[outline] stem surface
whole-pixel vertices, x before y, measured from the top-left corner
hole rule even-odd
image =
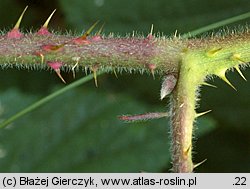
[[[191,172],[193,171],[192,152],[193,123],[196,115],[195,109],[196,89],[200,81],[198,79],[196,80],[192,77],[193,69],[186,64],[182,64],[180,70],[179,77],[177,85],[172,94],[171,103],[172,107],[171,108],[171,131],[172,145],[171,149],[172,153],[172,160],[173,166],[172,171],[180,173]]]

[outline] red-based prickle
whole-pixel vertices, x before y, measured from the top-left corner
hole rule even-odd
[[[85,38],[84,39],[81,37],[77,38],[76,38],[72,40],[72,43],[78,45],[86,45],[91,44],[91,41]]]
[[[155,79],[155,74],[154,73],[156,72],[154,72],[156,68],[156,65],[151,63],[147,65],[149,66],[148,67],[154,79]]]
[[[91,41],[97,42],[102,40],[102,37],[99,35],[95,35],[97,36],[93,36],[91,39]]]
[[[48,30],[47,28],[43,27],[41,27],[36,34],[42,36],[51,35],[51,34]]]
[[[24,15],[24,14],[26,11],[28,7],[29,6],[26,6],[19,18],[14,27],[11,31],[8,32],[6,36],[8,37],[6,38],[13,39],[19,39],[23,37],[23,35],[19,30],[20,24]]]
[[[59,61],[48,61],[47,64],[54,70],[60,69],[63,65],[63,63]]]
[[[155,38],[153,34],[153,24],[152,24],[150,32],[147,37],[146,39],[150,41],[154,39]]]
[[[63,78],[60,73],[60,69],[63,65],[63,62],[57,61],[48,61],[47,63],[49,67],[53,69],[61,80],[62,80],[63,83],[66,83],[64,79]]]
[[[73,43],[79,45],[87,45],[91,43],[92,42],[88,39],[87,38],[90,34],[91,32],[98,23],[100,21],[95,22],[81,37],[76,38],[72,40]]]
[[[10,39],[19,39],[23,37],[23,34],[19,31],[20,30],[15,28],[13,29],[7,33],[7,38]]]
[[[156,65],[151,63],[149,65],[148,63],[148,68],[151,70],[155,70],[156,69]]]
[[[39,35],[43,36],[50,35],[52,34],[48,31],[48,25],[50,21],[56,10],[56,8],[50,15],[46,21],[45,21],[44,25],[40,28],[36,34]]]
[[[155,37],[151,34],[149,34],[146,39],[151,40],[155,39],[153,38]]]

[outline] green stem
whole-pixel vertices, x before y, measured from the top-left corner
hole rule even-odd
[[[22,110],[6,120],[1,123],[0,124],[0,128],[4,128],[5,127],[22,116],[36,109],[42,105],[48,102],[58,96],[76,87],[89,81],[95,77],[93,76],[95,75],[91,74],[74,82],[53,93],[49,95],[44,98],[43,98],[29,106]],[[104,73],[104,71],[100,72],[96,73],[99,75],[100,75]]]
[[[176,87],[172,94],[171,103],[171,133],[172,145],[171,149],[172,153],[172,162],[173,166],[172,171],[180,173],[191,172],[193,171],[192,152],[192,148],[193,124],[196,114],[195,110],[196,96],[196,89],[200,81],[198,79],[194,81],[192,76],[193,70],[191,69],[183,63],[180,69],[179,79]]]
[[[195,167],[192,161],[192,148],[193,126],[195,118],[200,114],[196,114],[195,109],[197,107],[196,98],[199,86],[203,84],[206,77],[210,75],[216,75],[226,82],[228,84],[235,89],[234,87],[226,77],[226,72],[228,69],[235,68],[240,74],[244,78],[240,70],[240,64],[246,66],[250,59],[249,49],[250,49],[249,33],[244,34],[246,35],[240,34],[237,36],[230,36],[226,37],[222,40],[218,38],[212,38],[205,43],[198,45],[183,52],[179,67],[178,83],[173,91],[171,102],[171,120],[172,154],[173,172],[192,172],[194,167]],[[190,41],[189,47],[190,46],[198,41]],[[240,38],[244,36],[244,39]],[[234,41],[234,44],[230,43]]]

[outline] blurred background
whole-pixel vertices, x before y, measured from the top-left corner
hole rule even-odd
[[[168,98],[160,102],[159,95],[161,83],[161,78],[137,74],[129,75],[124,73],[117,78],[111,74],[106,74],[99,77],[99,85],[97,89],[92,81],[64,94],[47,104],[16,121],[6,128],[0,130],[0,172],[138,172],[142,171],[151,172],[168,172],[171,167],[169,148],[169,121],[165,119],[140,123],[123,123],[117,119],[117,115],[142,113],[157,111],[167,111]],[[149,0],[50,0],[41,1],[37,0],[0,0],[0,28],[5,31],[13,27],[25,6],[30,5],[21,24],[23,31],[35,30],[41,26],[53,10],[58,9],[50,24],[50,29],[63,32],[71,31],[80,34],[97,20],[105,22],[104,34],[113,32],[122,36],[135,31],[146,36],[150,30],[151,24],[154,24],[155,31],[168,36],[172,36],[176,29],[181,33],[185,33],[206,25],[250,11],[250,0],[223,0],[211,1],[189,0],[159,0],[155,1]],[[207,159],[208,160],[194,171],[199,172],[250,172],[250,83],[243,81],[236,72],[230,72],[227,76],[232,83],[237,87],[237,92],[217,78],[215,78],[209,82],[219,87],[217,88],[202,87],[199,111],[213,110],[209,114],[197,120],[194,139],[194,163]],[[54,72],[9,69],[0,71],[0,120],[5,119],[41,98],[64,86]],[[250,23],[250,19],[227,26],[231,28],[245,25]],[[70,83],[74,81],[71,73],[63,73],[63,77]],[[243,72],[247,79],[250,80],[250,70],[246,68]],[[79,71],[76,78],[82,78],[85,74]]]

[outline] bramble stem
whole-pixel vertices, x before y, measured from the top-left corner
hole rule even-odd
[[[172,165],[173,163],[172,171],[180,173],[191,172],[193,171],[192,152],[192,148],[193,124],[196,114],[195,109],[195,105],[196,91],[197,85],[194,85],[194,81],[189,81],[194,78],[189,76],[192,74],[192,70],[186,71],[187,67],[183,63],[180,71],[178,82],[176,87],[172,94],[171,101],[171,135],[172,143],[171,141]]]
[[[119,71],[144,71],[157,73],[170,72],[177,72],[178,63],[183,45],[181,40],[171,40],[163,38],[154,38],[150,39],[141,37],[127,37],[123,38],[107,36],[109,37],[102,36],[102,38],[96,41],[93,37],[85,40],[87,44],[77,44],[73,41],[79,39],[75,36],[57,35],[52,34],[49,36],[40,36],[36,34],[25,34],[21,39],[10,39],[5,36],[0,36],[0,67],[4,68],[13,67],[31,69],[35,68],[40,69],[48,68],[47,62],[61,62],[62,66],[61,69],[70,71],[74,66],[77,72],[77,70],[86,68],[92,70],[104,70],[112,72],[115,69]]]

